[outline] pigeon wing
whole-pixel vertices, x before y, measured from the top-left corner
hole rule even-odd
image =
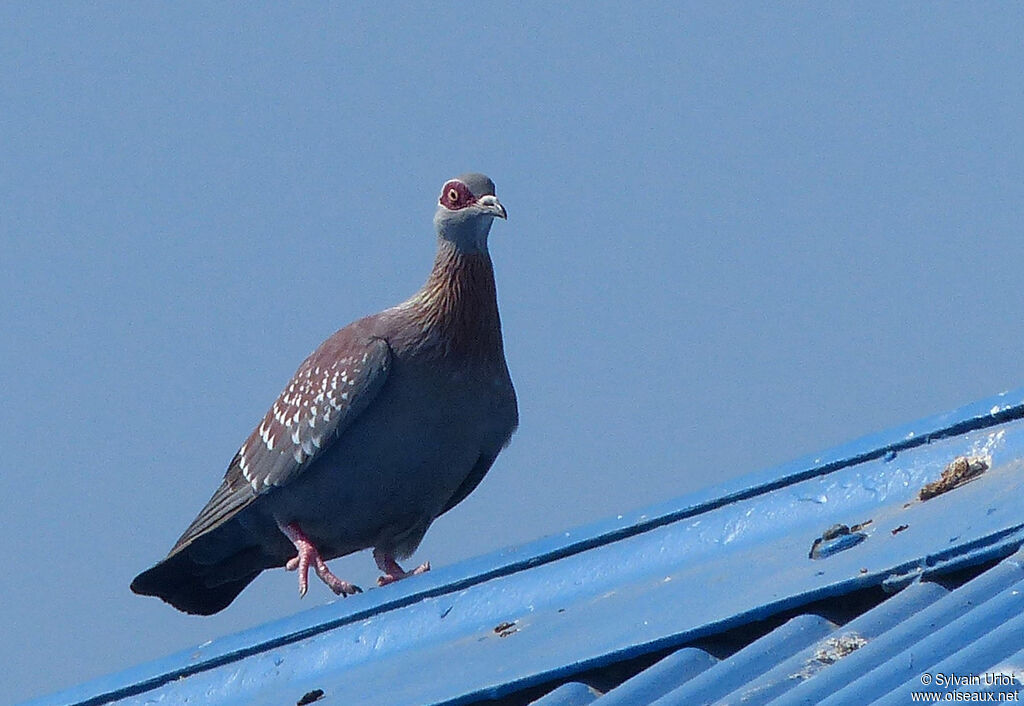
[[[259,496],[294,480],[330,447],[359,414],[371,404],[386,380],[391,360],[390,346],[383,338],[359,336],[351,325],[333,335],[305,360],[258,425],[238,451],[230,464],[220,487],[170,551],[172,555],[233,517]]]

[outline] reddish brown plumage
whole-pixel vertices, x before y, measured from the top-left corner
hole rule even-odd
[[[408,302],[414,324],[413,328],[423,339],[420,344],[440,346],[439,353],[477,359],[503,360],[503,347],[492,263],[487,252],[463,253],[451,244],[442,241],[431,273],[421,291]]]

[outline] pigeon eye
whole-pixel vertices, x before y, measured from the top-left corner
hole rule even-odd
[[[455,188],[451,188],[448,192],[448,197],[451,202],[457,203],[459,199],[459,195],[457,190]]]

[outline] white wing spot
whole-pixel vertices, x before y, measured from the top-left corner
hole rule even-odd
[[[344,400],[348,400],[348,395],[350,394],[346,391],[341,394],[341,399]]]
[[[300,448],[296,448],[293,452],[293,456],[296,462],[300,464],[303,462],[303,450]]]
[[[275,437],[271,434],[265,441],[268,450],[273,451],[275,442]]]
[[[300,442],[299,434],[299,430],[297,427],[296,430],[292,433],[291,438],[293,443],[295,444],[299,444]]]
[[[239,458],[239,467],[241,471],[244,478],[249,482],[253,484],[255,489],[255,482],[249,471],[247,459],[243,454]]]

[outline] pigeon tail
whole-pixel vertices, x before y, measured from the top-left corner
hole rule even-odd
[[[223,569],[242,564],[253,565],[251,554],[259,552],[258,548],[254,547],[235,556],[227,564],[205,565],[197,562],[187,548],[172,555],[136,577],[130,586],[133,593],[158,597],[179,610],[193,615],[209,615],[219,612],[229,605],[241,591],[261,573],[262,568],[248,570],[239,575],[235,572],[226,573]]]
[[[137,594],[156,596],[178,609],[191,614],[208,615],[218,612],[231,603],[237,595],[265,569],[281,565],[286,561],[288,545],[283,536],[280,544],[261,542],[261,536],[251,532],[251,520],[248,527],[236,516],[200,536],[178,544],[165,559],[138,575],[131,584],[131,590]]]

